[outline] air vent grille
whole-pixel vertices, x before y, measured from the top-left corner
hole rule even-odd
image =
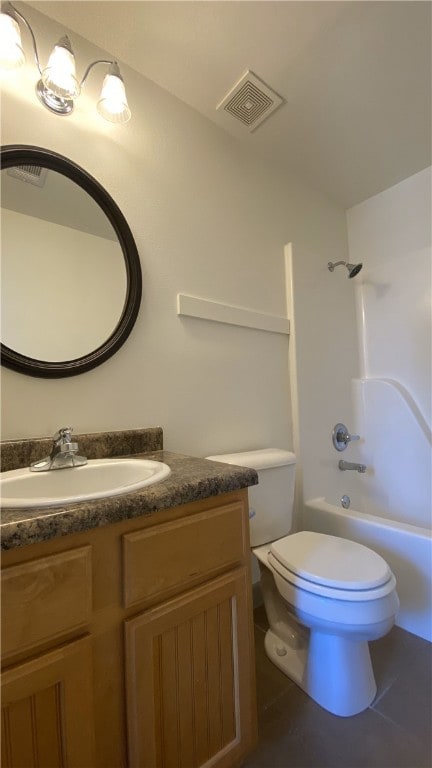
[[[266,110],[270,108],[274,101],[261,91],[248,80],[224,108],[228,112],[232,114],[243,122],[250,127]]]
[[[10,176],[39,187],[43,187],[45,183],[48,169],[35,165],[22,165],[14,167],[8,169],[7,174]]]
[[[238,120],[251,132],[254,130],[282,104],[282,100],[280,96],[273,91],[251,71],[247,71],[234,87],[218,105],[217,110],[223,110],[231,115]]]

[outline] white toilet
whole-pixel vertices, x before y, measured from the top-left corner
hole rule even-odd
[[[392,628],[399,606],[395,578],[384,559],[369,548],[349,540],[320,533],[304,531],[288,535],[292,525],[295,473],[295,455],[278,448],[206,457],[212,460],[257,469],[260,485],[249,488],[251,548],[260,565],[262,595],[270,627],[266,634],[265,645],[267,655],[280,669],[325,709],[339,716],[351,716],[367,708],[375,697],[376,688],[367,641],[384,636]]]

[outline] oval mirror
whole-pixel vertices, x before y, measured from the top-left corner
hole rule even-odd
[[[115,353],[127,339],[135,322],[141,301],[142,281],[139,257],[131,231],[120,209],[103,187],[85,171],[67,158],[45,149],[26,146],[6,146],[1,148],[1,362],[5,366],[22,373],[40,377],[62,377],[80,374],[101,364]]]

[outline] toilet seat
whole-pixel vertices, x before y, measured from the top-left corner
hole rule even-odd
[[[354,601],[364,601],[377,599],[390,593],[395,587],[395,579],[385,560],[375,552],[364,546],[349,540],[314,532],[303,531],[277,540],[271,544],[267,555],[269,564],[283,579],[296,587],[315,594],[337,600]]]

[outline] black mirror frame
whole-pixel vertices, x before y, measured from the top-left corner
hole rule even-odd
[[[39,360],[20,354],[1,343],[1,364],[20,373],[37,377],[50,378],[68,377],[84,373],[100,365],[117,352],[127,339],[135,323],[141,302],[142,288],[142,277],[139,256],[133,236],[128,224],[120,209],[105,189],[93,177],[72,161],[61,155],[43,148],[23,145],[8,145],[0,148],[0,165],[1,169],[19,165],[39,165],[58,172],[69,178],[87,192],[99,205],[109,220],[118,238],[124,257],[127,276],[127,292],[123,312],[115,329],[106,341],[88,354],[72,360],[53,362]]]

